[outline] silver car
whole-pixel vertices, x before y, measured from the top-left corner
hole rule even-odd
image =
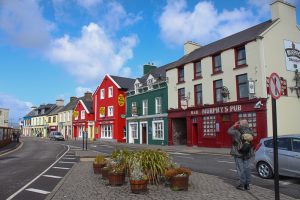
[[[278,136],[278,157],[279,175],[287,176],[292,177],[296,177],[300,178],[300,134],[295,135],[286,135]],[[259,176],[263,178],[272,178],[274,174],[273,147],[273,137],[268,137],[270,138],[265,138],[261,139],[255,150],[256,150],[255,157],[255,166]]]
[[[50,133],[50,137],[49,135],[50,140],[60,140],[64,141],[65,140],[61,132],[53,131],[51,132]]]

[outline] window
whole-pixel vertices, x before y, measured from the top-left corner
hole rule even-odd
[[[178,89],[178,108],[181,108],[181,99],[182,101],[185,97],[185,88],[180,88],[182,89]]]
[[[218,55],[213,56],[213,73],[223,72],[222,71],[221,56],[221,54],[218,54]]]
[[[203,136],[214,137],[216,136],[216,116],[204,116],[203,119]]]
[[[237,67],[240,66],[246,65],[246,55],[245,48],[244,46],[239,48],[238,47],[235,51],[236,53],[236,65]]]
[[[51,123],[51,117],[48,117],[48,123]]]
[[[184,82],[184,67],[179,67],[178,70],[178,81],[179,83]]]
[[[108,106],[108,116],[113,116],[114,115],[113,111],[114,113],[113,109],[113,106]]]
[[[137,116],[137,103],[136,102],[132,102],[132,116]]]
[[[153,121],[152,123],[153,135],[153,139],[165,140],[164,139],[164,121],[162,120],[158,121]]]
[[[113,87],[109,87],[108,90],[108,98],[114,97],[113,96]]]
[[[199,84],[194,86],[195,100],[195,105],[198,106],[203,104],[202,99],[203,99],[202,92],[202,84]]]
[[[294,153],[295,152],[300,152],[300,139],[298,138],[292,138],[292,144]]]
[[[139,92],[139,83],[137,83],[134,85],[135,89],[135,94],[138,94]]]
[[[223,100],[222,93],[221,95],[223,85],[222,80],[218,80],[214,81],[214,99],[215,103],[221,103]]]
[[[201,65],[201,61],[194,63],[194,79],[202,78],[202,72]]]
[[[81,112],[81,119],[85,119],[85,111],[83,109]]]
[[[155,113],[157,114],[162,113],[162,112],[161,97],[156,97],[155,100]]]
[[[249,97],[249,93],[247,74],[242,74],[244,75],[240,75],[236,76],[237,86],[237,95],[238,99],[248,98]]]
[[[104,138],[111,139],[113,134],[113,125],[109,124],[107,125],[101,125],[101,138]]]
[[[63,122],[67,121],[66,120],[66,113],[63,113]]]
[[[148,100],[143,100],[143,115],[148,115]]]
[[[130,125],[129,123],[130,129],[130,133],[133,139],[138,139],[137,134],[138,136],[137,131],[138,124],[136,123],[131,123]]]
[[[53,116],[53,123],[57,122],[56,121],[56,116]]]
[[[61,123],[62,119],[62,114],[59,114],[59,120]]]
[[[278,149],[283,150],[284,150],[288,151],[290,146],[290,139],[288,138],[278,138]]]
[[[105,117],[105,107],[100,107],[99,112],[100,113],[100,117]]]
[[[153,78],[149,79],[147,81],[148,88],[149,90],[153,89]]]
[[[100,99],[104,99],[105,97],[105,90],[103,89],[101,89],[100,94]]]
[[[70,112],[67,112],[67,121],[70,121]]]
[[[253,131],[254,132],[256,133],[257,132],[256,123],[256,113],[254,112],[242,112],[244,113],[239,113],[238,116],[239,120],[247,120],[249,126]]]

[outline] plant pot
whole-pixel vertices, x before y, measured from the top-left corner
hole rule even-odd
[[[125,180],[125,172],[120,172],[122,173],[109,173],[108,176],[109,184],[112,186],[120,186],[124,184]]]
[[[189,176],[175,176],[170,179],[170,186],[172,190],[183,190],[187,191],[188,189]]]
[[[131,189],[132,193],[139,194],[141,193],[145,193],[147,190],[148,180],[130,180]]]
[[[103,168],[101,169],[102,179],[104,179],[104,180],[108,179],[108,177],[110,169],[108,168]]]
[[[93,163],[93,167],[95,175],[96,174],[101,174],[101,168],[102,168],[106,165],[104,164],[99,164]]]

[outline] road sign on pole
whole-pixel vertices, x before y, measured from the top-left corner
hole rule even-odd
[[[280,98],[282,88],[279,75],[275,73],[272,73],[270,76],[270,93],[272,97],[272,114],[273,134],[273,144],[274,166],[274,182],[275,196],[275,200],[279,200],[280,199],[279,192],[279,182],[278,163],[278,152],[277,133],[277,115],[276,100]]]

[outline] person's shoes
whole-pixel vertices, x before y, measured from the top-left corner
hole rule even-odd
[[[241,184],[237,186],[236,189],[241,190],[245,190],[245,189],[244,185]]]
[[[249,184],[245,184],[247,185],[244,185],[244,189],[246,190],[250,190],[250,188]]]

